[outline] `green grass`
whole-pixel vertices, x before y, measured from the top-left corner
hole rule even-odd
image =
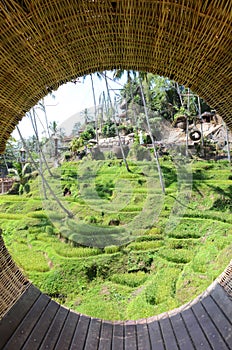
[[[165,230],[172,208],[178,198],[177,173],[171,161],[160,160],[166,184],[166,193],[159,217],[154,223],[141,228],[147,218],[145,213],[138,218],[130,234],[124,231],[124,226],[136,218],[143,208],[148,193],[147,180],[142,173],[147,165],[142,162],[135,163],[130,162],[132,173],[127,173],[124,167],[116,160],[108,166],[111,161],[95,162],[89,171],[83,161],[79,169],[76,163],[63,165],[62,183],[53,179],[52,187],[58,188],[62,185],[70,185],[74,195],[66,199],[66,204],[76,215],[77,221],[65,220],[62,213],[53,202],[47,208],[41,199],[37,180],[31,182],[31,193],[27,196],[0,196],[0,223],[6,245],[16,262],[32,282],[43,291],[61,303],[78,311],[91,316],[114,320],[136,319],[151,316],[171,309],[189,301],[205,290],[223,270],[232,258],[232,247],[231,178],[231,171],[226,163],[204,162],[192,162],[193,182],[191,197],[180,220],[172,230]],[[94,202],[79,195],[79,187],[82,180],[81,176],[86,175],[85,183],[91,179],[87,172],[95,174],[100,205],[105,209],[90,204]],[[117,181],[124,181],[126,197],[120,197]],[[111,219],[119,219],[119,226],[108,226]],[[85,241],[90,247],[82,246]],[[111,212],[112,207],[118,209]],[[103,241],[105,246],[100,246]]]
[[[141,285],[145,282],[148,277],[146,273],[142,271],[137,271],[139,272],[129,273],[121,273],[115,274],[110,277],[110,281],[111,281],[118,284],[130,286],[128,287],[137,287]]]

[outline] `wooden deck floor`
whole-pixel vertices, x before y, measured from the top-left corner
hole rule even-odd
[[[194,349],[211,350],[232,350],[232,299],[219,284],[215,284],[210,293],[178,311],[164,314],[156,317],[137,321],[117,322],[109,322],[85,316],[74,312],[61,306],[42,293],[32,285],[26,291],[0,322],[0,349],[9,350],[34,350],[38,349],[61,350],[69,349],[74,350],[173,350],[190,350]]]

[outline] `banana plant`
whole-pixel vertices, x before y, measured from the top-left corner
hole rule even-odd
[[[38,172],[36,171],[32,171],[31,167],[32,166],[28,163],[23,164],[19,162],[15,163],[14,164],[14,168],[9,168],[8,171],[9,175],[13,178],[15,182],[19,184],[18,189],[18,194],[21,195],[24,193],[28,193],[30,192],[30,188],[29,181],[32,177],[34,177],[38,175]]]

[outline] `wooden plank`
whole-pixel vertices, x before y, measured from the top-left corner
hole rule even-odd
[[[178,345],[180,350],[194,350],[194,347],[188,332],[187,331],[185,325],[183,321],[180,313],[179,313],[174,316],[170,317],[171,324],[177,340]]]
[[[77,324],[70,348],[70,350],[74,350],[84,349],[85,344],[89,326],[90,321],[90,317],[88,317],[83,315],[79,315],[79,319]]]
[[[229,321],[225,315],[210,296],[201,301],[203,305],[213,322],[216,326],[223,338],[229,348],[232,349],[232,325],[231,321],[232,319]]]
[[[207,339],[200,326],[198,322],[198,321],[193,313],[191,308],[184,310],[181,314],[187,329],[190,335],[194,345],[197,350],[199,349],[206,350],[212,350]]]
[[[79,319],[79,314],[78,314],[74,312],[70,311],[68,314],[61,332],[55,347],[55,350],[65,350],[70,348],[70,344],[71,344],[76,327],[77,323]]]
[[[19,300],[15,303],[4,317],[0,322],[0,332],[1,336],[0,339],[0,349],[3,349],[4,346],[9,339],[12,335],[20,323],[32,306],[36,301],[41,293],[38,289],[33,286],[30,286],[22,295]]]
[[[56,343],[62,328],[64,324],[66,319],[69,312],[69,310],[64,307],[60,306],[58,311],[53,320],[50,327],[46,333],[42,343],[41,344],[39,349],[41,350],[46,349],[54,349]]]
[[[162,335],[164,342],[165,346],[165,350],[178,350],[178,347],[176,339],[171,325],[169,317],[165,317],[159,321],[161,329]]]
[[[232,299],[219,284],[217,284],[210,294],[211,296],[225,314],[229,320],[232,320]]]
[[[42,293],[33,305],[17,329],[12,335],[12,336],[7,343],[4,349],[15,350],[21,349],[21,348],[29,336],[34,327],[38,321],[41,315],[46,308],[50,300],[46,295],[43,294]]]
[[[109,322],[103,321],[102,324],[100,338],[99,346],[98,350],[111,350],[112,341],[113,331],[113,324]]]
[[[200,302],[198,302],[192,306],[192,309],[198,321],[207,337],[209,342],[211,346],[214,350],[228,350],[228,348],[214,325],[212,320],[210,318]]]
[[[41,316],[30,335],[22,349],[25,350],[29,350],[34,349],[32,350],[37,350],[42,342],[44,337],[52,322],[59,308],[59,304],[52,300],[51,300],[44,311]]]
[[[157,320],[152,321],[154,322],[149,322],[148,325],[149,337],[150,335],[151,349],[154,350],[165,350],[164,345],[164,344],[160,329],[160,326]]]
[[[124,324],[125,329],[125,350],[133,350],[137,349],[137,340],[136,327],[136,323],[132,321],[129,321]]]
[[[87,331],[87,336],[86,343],[84,349],[87,350],[94,350],[98,349],[99,342],[101,329],[101,320],[97,319],[91,319],[90,326],[89,324],[89,328]]]
[[[113,325],[113,329],[112,346],[112,350],[123,350],[124,348],[124,324],[120,323],[116,323]]]
[[[138,350],[145,350],[143,349],[150,350],[151,348],[150,340],[149,336],[148,327],[146,322],[142,323],[137,323],[136,327],[137,339],[137,346]]]

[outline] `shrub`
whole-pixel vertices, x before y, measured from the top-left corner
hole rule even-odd
[[[116,131],[115,124],[111,121],[107,121],[103,126],[102,130],[102,134],[103,136],[108,138],[109,137],[115,137],[116,135]]]
[[[163,240],[163,236],[161,234],[158,234],[154,235],[145,235],[141,236],[136,239],[136,242],[144,242],[148,241]]]
[[[148,160],[146,161],[151,161],[151,156],[150,152],[146,148],[141,146],[138,144],[134,143],[131,148],[128,157],[131,159],[139,161]]]
[[[170,261],[176,263],[180,263],[184,264],[190,262],[194,255],[194,252],[187,249],[178,249],[174,250],[166,247],[159,250],[159,255],[166,259],[168,261]]]
[[[105,253],[108,254],[112,254],[117,252],[121,249],[120,248],[119,246],[112,245],[110,246],[106,246],[104,249]]]
[[[92,256],[96,255],[101,254],[101,250],[97,248],[81,247],[69,247],[71,246],[66,244],[60,245],[55,246],[54,249],[57,254],[64,257],[85,257]]]
[[[106,181],[103,183],[96,183],[95,187],[98,194],[100,198],[106,199],[110,199],[111,195],[112,196],[114,188],[114,184],[112,180],[108,180],[110,181]]]
[[[157,241],[152,241],[134,242],[130,243],[127,247],[128,249],[133,250],[139,251],[140,250],[155,250],[159,248],[163,245],[163,242],[159,240],[155,240]]]
[[[46,233],[49,235],[53,235],[54,234],[54,230],[52,226],[46,226]]]
[[[187,239],[168,239],[168,241],[166,243],[166,247],[172,249],[189,249],[193,248],[197,243],[198,245],[198,240],[191,238]]]
[[[150,283],[146,286],[145,293],[146,300],[149,304],[154,305],[160,304],[160,303],[164,302],[171,297],[174,297],[176,292],[176,283],[178,278],[181,271],[180,269],[173,267],[168,267],[160,270],[159,271],[155,276],[151,283]]]
[[[88,222],[92,224],[96,224],[97,222],[97,218],[96,217],[92,215],[92,216],[89,217]]]
[[[130,287],[136,287],[144,283],[148,277],[143,271],[139,271],[137,272],[132,273],[116,274],[112,275],[110,278],[111,281],[119,284],[126,285]]]
[[[46,213],[41,211],[42,212],[30,212],[26,215],[33,218],[47,218],[47,214]]]
[[[161,229],[156,227],[154,227],[150,229],[145,233],[148,235],[156,235],[161,234]]]

